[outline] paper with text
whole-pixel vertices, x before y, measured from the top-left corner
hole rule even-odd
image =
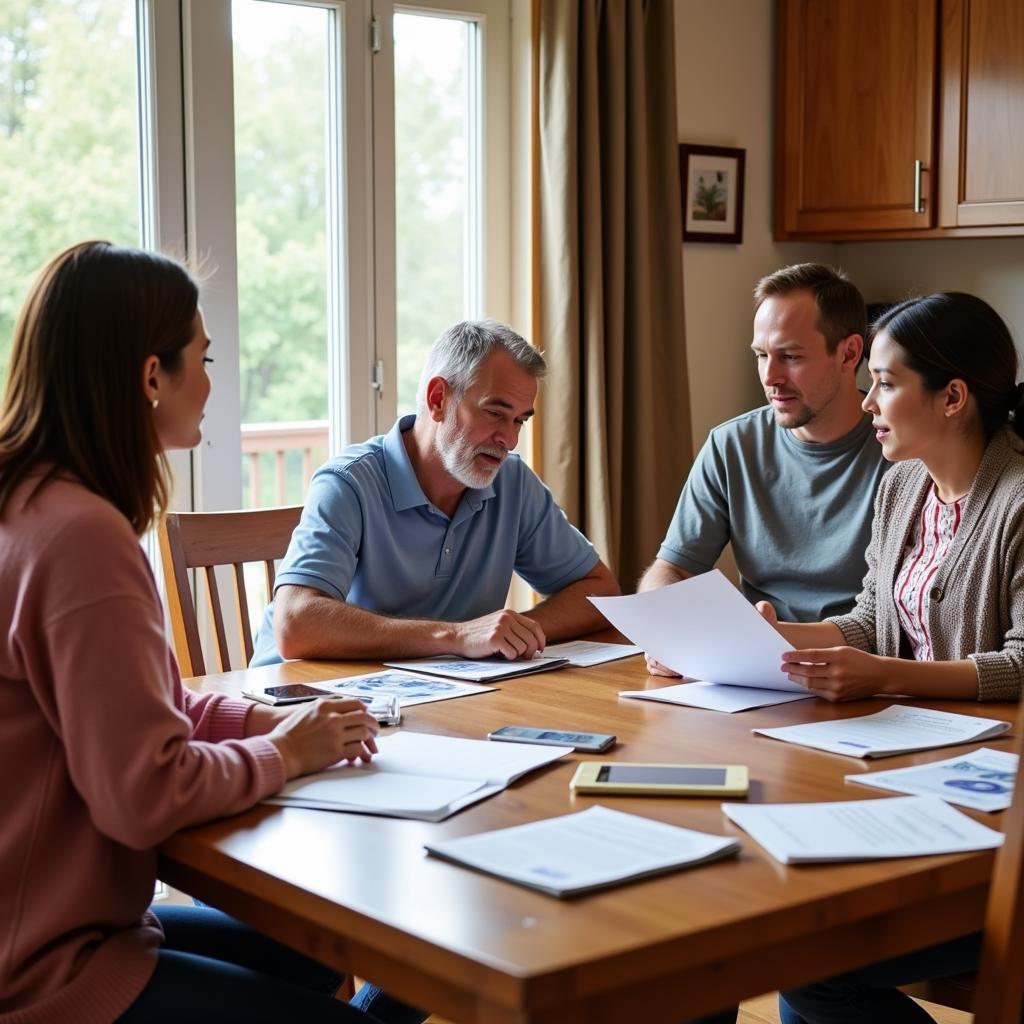
[[[975,741],[998,736],[1010,729],[1011,722],[995,720],[912,706],[893,705],[873,715],[784,727],[754,729],[755,733],[788,742],[834,753],[861,758],[881,757]]]
[[[1014,753],[988,748],[981,748],[962,756],[904,768],[848,775],[845,780],[872,787],[902,793],[938,796],[948,802],[987,812],[1002,811],[1011,805],[1019,758]]]
[[[996,848],[1002,844],[1004,835],[981,824],[934,796],[910,796],[871,800],[822,803],[757,805],[724,803],[722,809],[729,819],[749,834],[774,858],[784,864],[878,859],[954,853]]]
[[[722,857],[735,852],[741,844],[734,838],[717,836],[673,826],[638,816],[595,806],[585,811],[476,835],[466,836],[426,845],[428,853],[557,896],[572,895]]]
[[[793,648],[717,569],[661,588],[626,596],[589,598],[613,626],[665,666],[686,677],[714,683],[805,693],[807,689],[791,682],[781,668],[782,654]]]

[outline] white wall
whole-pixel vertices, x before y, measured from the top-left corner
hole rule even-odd
[[[771,197],[774,90],[774,0],[675,0],[678,127],[678,141],[746,149],[745,204],[743,242],[739,245],[688,243],[683,245],[683,265],[686,337],[694,445],[699,448],[712,426],[764,401],[750,351],[753,287],[761,276],[787,264],[808,260],[834,262],[840,247],[833,244],[775,243],[771,236]]]
[[[1024,237],[991,239],[937,239],[895,242],[853,243],[838,245],[839,259],[857,282],[869,301],[897,300],[918,294],[954,290],[973,293],[989,302],[1008,323],[1019,351],[1024,354]]]

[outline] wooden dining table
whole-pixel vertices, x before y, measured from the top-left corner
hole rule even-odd
[[[750,769],[750,803],[883,799],[892,794],[844,781],[847,774],[938,760],[979,747],[980,743],[866,762],[753,735],[751,729],[865,715],[899,701],[875,699],[833,705],[817,698],[732,714],[620,697],[619,691],[658,687],[674,681],[649,677],[642,656],[589,668],[570,668],[504,681],[492,692],[410,707],[398,729],[479,739],[506,724],[617,734],[618,743],[604,755],[572,753],[440,823],[269,805],[181,832],[160,846],[160,878],[319,960],[371,980],[405,1001],[458,1022],[562,1024],[631,1020],[676,1022],[722,1009],[760,993],[804,983],[981,928],[993,856],[992,852],[797,866],[782,866],[726,818],[717,799],[691,797],[583,796],[570,793],[569,782],[579,760],[744,764]],[[587,809],[594,803],[704,832],[741,838],[739,856],[564,900],[428,856],[423,844]],[[230,692],[287,682],[315,682],[373,670],[378,664],[302,661],[190,679],[192,688]],[[1015,722],[1017,705],[920,701],[922,705]],[[966,812],[997,828],[1002,815]],[[984,745],[1011,750],[1005,736]]]

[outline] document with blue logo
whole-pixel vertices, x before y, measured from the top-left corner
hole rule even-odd
[[[868,786],[901,793],[938,796],[948,802],[987,812],[1002,811],[1011,805],[1019,758],[1009,751],[981,748],[959,757],[903,768],[847,775],[845,780]]]
[[[894,705],[872,715],[784,727],[753,729],[754,733],[796,744],[844,755],[861,758],[883,757],[988,739],[1008,732],[1011,722],[971,716],[913,706]]]

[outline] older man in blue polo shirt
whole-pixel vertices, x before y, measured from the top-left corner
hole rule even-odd
[[[435,342],[420,378],[417,414],[401,417],[388,434],[351,446],[315,473],[299,525],[293,536],[257,638],[253,666],[291,658],[371,659],[452,654],[475,658],[498,654],[510,659],[532,656],[548,643],[600,628],[603,622],[586,596],[618,594],[618,584],[587,539],[567,521],[546,487],[512,451],[533,411],[538,384],[547,369],[540,353],[509,328],[492,321],[457,323]],[[503,608],[514,571],[547,599],[523,614]]]

